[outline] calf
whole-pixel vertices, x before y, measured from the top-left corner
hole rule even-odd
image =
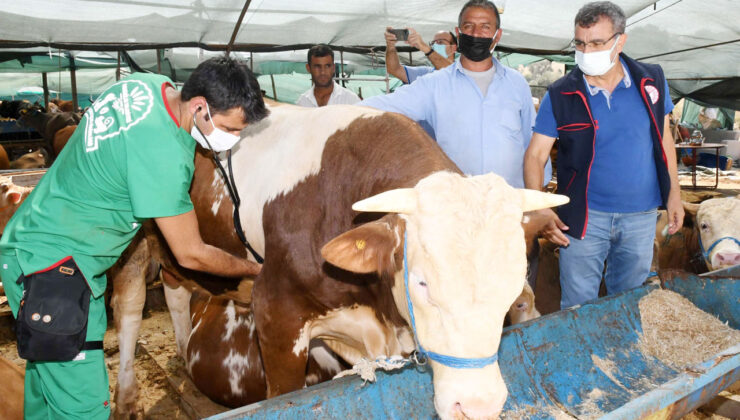
[[[17,209],[33,189],[30,187],[24,187],[15,185],[9,177],[0,176],[0,235],[1,235],[6,225]]]
[[[710,198],[698,204],[684,202],[685,217],[683,227],[676,233],[670,236],[667,231],[667,217],[665,211],[660,211],[656,229],[654,263],[656,270],[673,269],[680,269],[699,274],[740,264],[740,224],[740,200],[736,197]]]
[[[47,158],[46,153],[43,148],[38,150],[32,151],[21,156],[15,160],[10,162],[10,169],[24,169],[43,168],[47,167]]]

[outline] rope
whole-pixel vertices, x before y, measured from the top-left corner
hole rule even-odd
[[[404,279],[407,303],[414,339],[417,345],[418,356],[429,359],[452,368],[463,369],[481,368],[494,363],[498,360],[498,354],[496,353],[488,357],[478,358],[466,358],[444,355],[424,349],[419,341],[415,325],[415,319],[412,302],[410,298],[408,281],[409,277],[407,255],[407,232],[404,232]]]
[[[399,369],[410,363],[415,363],[411,358],[404,358],[401,356],[396,355],[391,357],[381,356],[374,360],[370,360],[362,357],[359,362],[350,369],[341,372],[335,375],[333,379],[337,379],[343,377],[358,374],[364,381],[364,383],[377,381],[376,380],[375,370],[380,369],[387,371]]]

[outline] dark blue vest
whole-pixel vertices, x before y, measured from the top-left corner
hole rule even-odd
[[[588,217],[588,205],[587,196],[589,177],[594,155],[594,147],[596,132],[599,128],[598,121],[593,118],[589,101],[590,95],[585,85],[582,72],[577,66],[568,74],[551,85],[548,90],[558,131],[557,174],[557,193],[567,195],[570,199],[569,203],[558,208],[558,216],[570,229],[565,232],[575,238],[581,239],[585,236]],[[664,118],[665,79],[662,69],[657,65],[640,63],[621,54],[633,81],[640,92],[651,121],[651,134],[653,141],[653,151],[663,206],[666,205],[670,187],[670,178],[667,166],[667,160],[662,145]],[[653,104],[650,91],[658,93],[657,100]]]

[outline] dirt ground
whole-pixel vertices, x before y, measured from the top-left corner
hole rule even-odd
[[[736,165],[730,171],[720,171],[719,184],[716,189],[728,195],[735,195],[740,194],[740,169]],[[711,189],[715,182],[715,174],[714,169],[697,167],[697,190],[699,191]],[[679,180],[682,190],[693,190],[690,169],[681,164],[678,166],[679,174]]]
[[[216,414],[228,409],[208,401],[202,401],[205,397],[192,395],[198,393],[188,379],[182,359],[176,356],[176,348],[171,319],[167,310],[153,312],[143,321],[138,343],[136,355],[135,369],[140,391],[139,399],[145,411],[145,418],[155,420],[181,420]],[[104,339],[105,360],[109,375],[109,388],[112,400],[114,395],[119,365],[118,341],[114,327],[110,323]],[[20,367],[25,369],[25,361],[18,357],[14,338],[8,335],[0,338],[0,355],[12,361]],[[185,404],[196,416],[191,416],[183,407],[179,393],[175,391],[176,387],[191,398]]]

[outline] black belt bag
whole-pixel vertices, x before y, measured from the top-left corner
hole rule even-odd
[[[91,291],[83,275],[72,258],[68,258],[49,268],[27,276],[21,275],[17,282],[25,285],[16,321],[17,348],[19,356],[30,361],[71,361],[83,350],[103,349],[102,341],[85,342],[86,337]]]

